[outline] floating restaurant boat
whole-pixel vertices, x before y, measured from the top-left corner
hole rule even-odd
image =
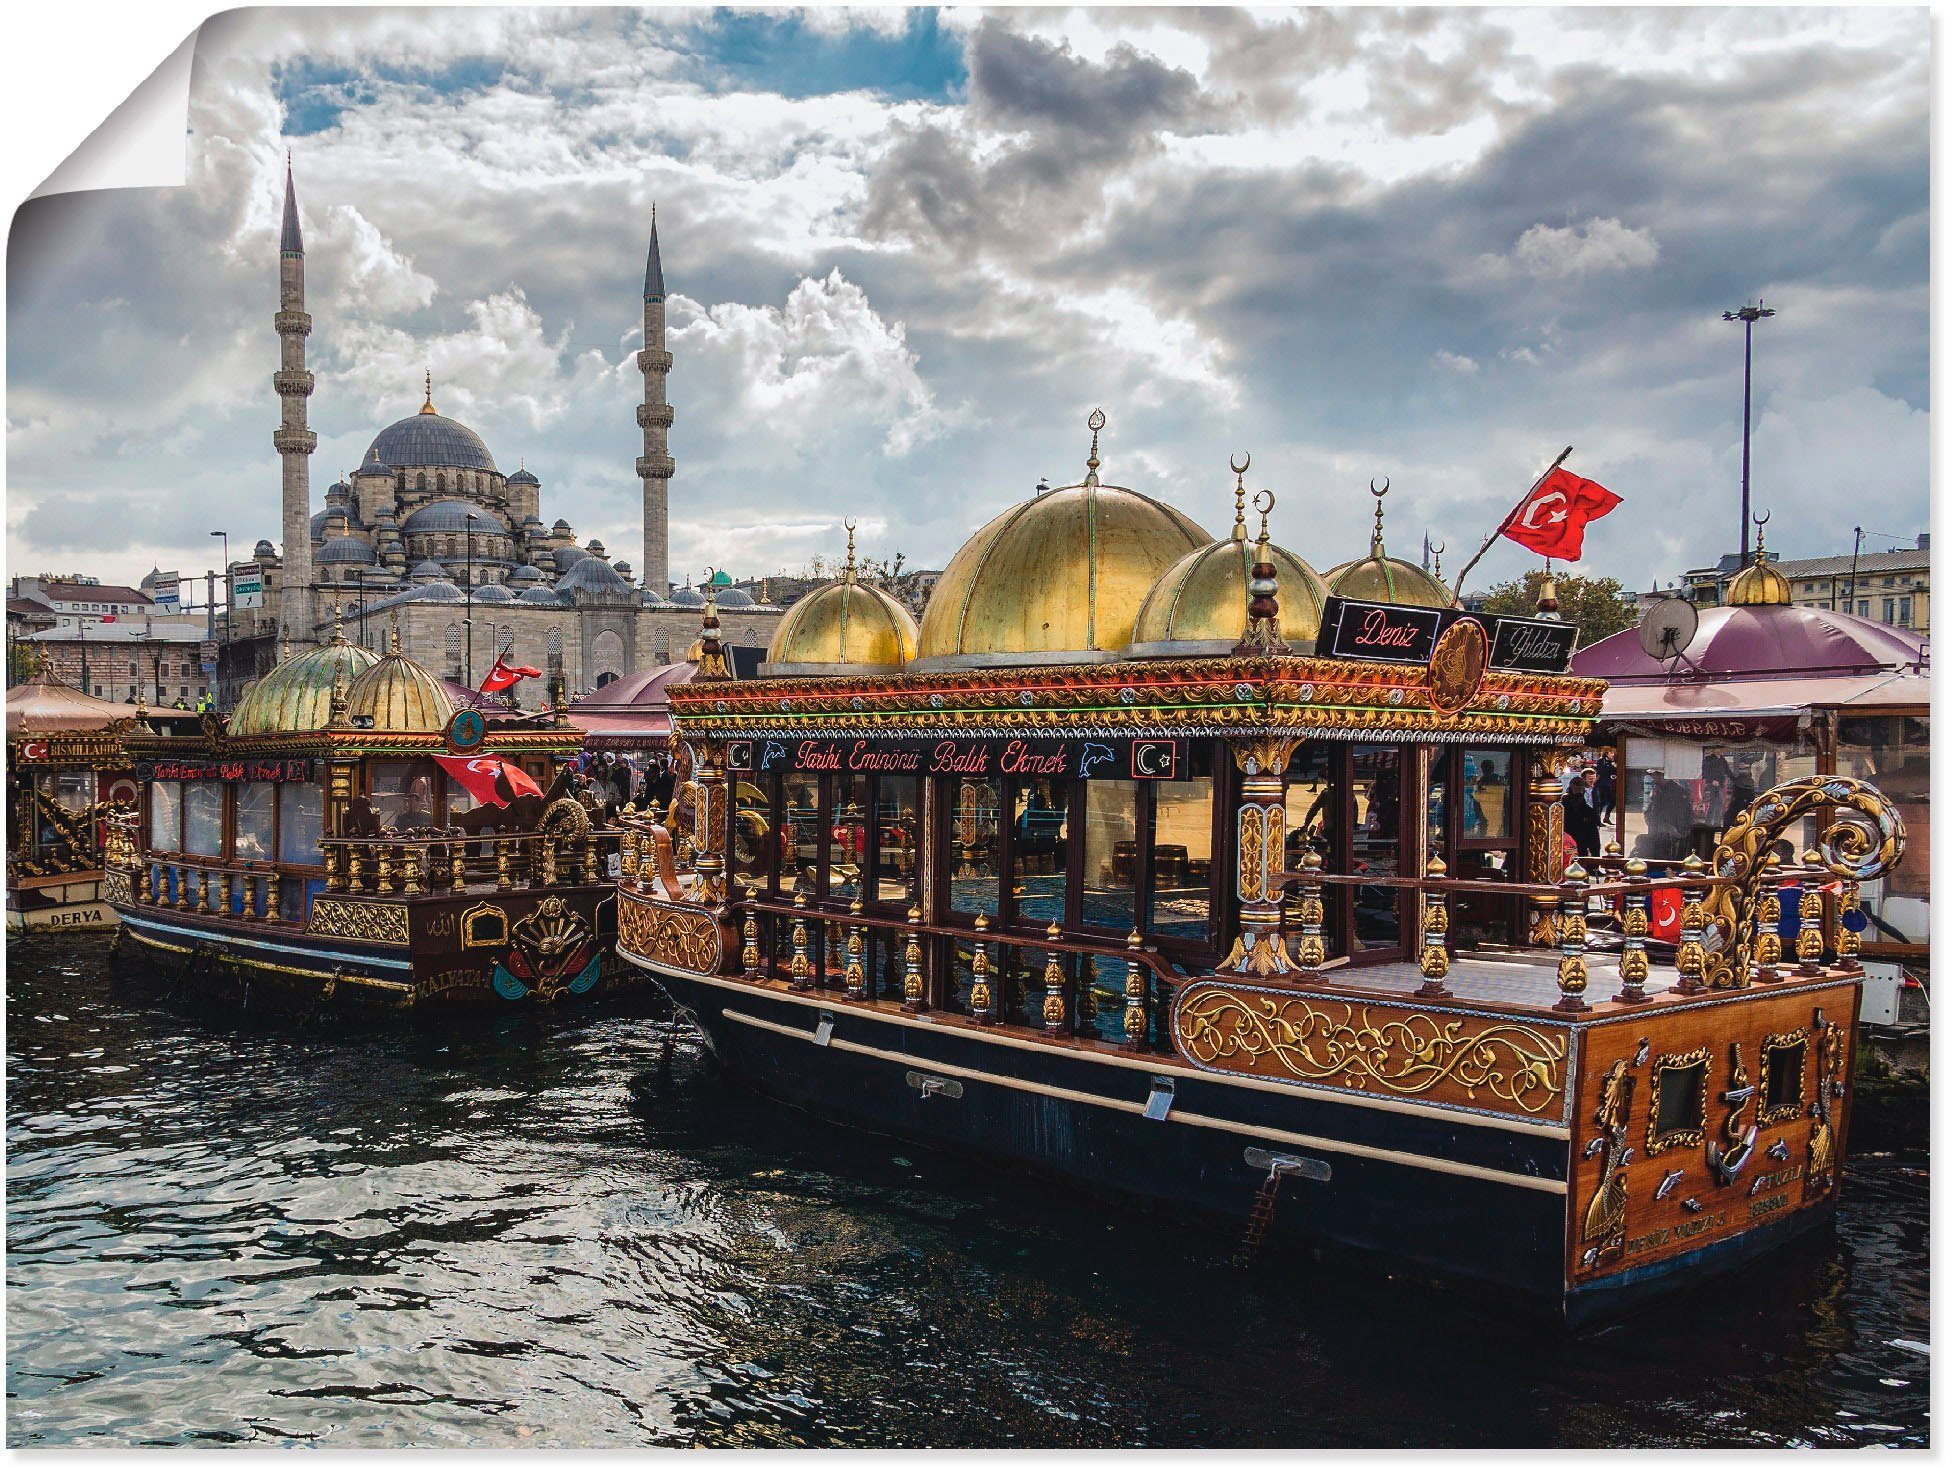
[[[549,713],[522,721],[457,706],[438,679],[394,648],[384,658],[351,644],[336,629],[330,643],[288,658],[247,692],[227,722],[210,716],[193,733],[137,728],[122,740],[142,786],[139,810],[116,826],[105,887],[128,938],[190,982],[250,1001],[251,994],[399,1009],[509,1001],[546,1002],[596,989],[611,964],[616,905],[611,876],[619,832],[593,824],[590,806],[571,793],[582,734],[564,719],[559,687]]]
[[[140,716],[193,723],[195,715],[175,710],[155,714],[92,697],[44,672],[8,690],[6,720],[9,835],[7,857],[7,928],[104,929],[117,921],[103,894],[103,838],[111,812],[133,805],[139,791],[118,739]]]
[[[1380,500],[1370,554],[1320,577],[1296,555],[1249,531],[1238,478],[1234,530],[1216,541],[1177,508],[1099,481],[1097,415],[1086,477],[1012,507],[980,529],[947,565],[920,622],[852,569],[784,617],[759,679],[697,678],[668,692],[671,720],[691,759],[685,818],[627,832],[619,888],[619,952],[676,996],[726,1066],[765,1090],[829,1116],[1237,1221],[1247,1248],[1278,1232],[1378,1254],[1394,1269],[1464,1278],[1584,1320],[1749,1259],[1831,1215],[1840,1185],[1858,998],[1855,892],[1900,857],[1903,824],[1876,791],[1849,779],[1795,780],[1767,792],[1722,836],[1713,862],[1675,870],[1686,911],[1670,965],[1646,946],[1656,879],[1639,860],[1565,866],[1559,754],[1588,741],[1606,684],[1566,673],[1574,629],[1556,620],[1466,615],[1436,578],[1384,552]],[[1784,839],[1808,853],[1777,866]]]

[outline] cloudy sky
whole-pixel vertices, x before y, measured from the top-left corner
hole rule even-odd
[[[1277,492],[1276,536],[1320,568],[1361,552],[1373,475],[1390,477],[1390,548],[1415,558],[1427,529],[1453,571],[1558,448],[1627,501],[1588,536],[1587,566],[1643,587],[1734,548],[1741,445],[1741,333],[1719,314],[1759,295],[1782,313],[1758,329],[1755,496],[1784,555],[1847,552],[1852,524],[1905,536],[1927,527],[1929,16],[1926,10],[1444,10],[590,11],[234,10],[204,27],[192,79],[188,186],[36,200],[15,217],[10,262],[7,528],[10,569],[84,569],[111,580],[209,565],[212,527],[244,546],[278,531],[279,470],[272,449],[277,214],[286,147],[294,153],[308,250],[315,500],[383,425],[414,410],[427,364],[440,408],[481,432],[505,473],[524,461],[544,482],[544,511],[637,562],[640,273],[655,200],[671,302],[674,571],[775,572],[838,549],[844,515],[860,519],[865,549],[938,566],[975,526],[1034,487],[1081,477],[1091,408],[1108,412],[1104,478],[1171,499],[1216,533],[1232,518],[1228,455],[1252,451],[1251,483]],[[1502,545],[1472,579],[1480,587],[1537,562]]]

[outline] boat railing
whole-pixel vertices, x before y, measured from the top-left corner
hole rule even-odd
[[[491,885],[497,890],[604,883],[615,873],[621,831],[593,826],[580,835],[543,832],[473,833],[457,827],[320,839],[328,892],[353,895],[422,896]]]

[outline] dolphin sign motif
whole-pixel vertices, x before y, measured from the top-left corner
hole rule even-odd
[[[1085,741],[1079,756],[1078,773],[1080,778],[1089,778],[1095,769],[1115,762],[1115,754],[1109,746],[1093,741]]]

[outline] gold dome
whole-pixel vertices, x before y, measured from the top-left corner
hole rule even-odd
[[[1103,415],[1093,414],[1093,449],[1083,483],[1042,492],[993,518],[956,552],[937,582],[921,620],[915,670],[1107,660],[1120,655],[1130,642],[1139,607],[1163,574],[1188,551],[1205,546],[1212,538],[1182,512],[1134,491],[1098,483],[1097,433]]]
[[[1726,597],[1726,604],[1730,606],[1785,606],[1793,604],[1792,588],[1787,578],[1764,559],[1763,532],[1758,522],[1754,560],[1731,580]]]
[[[263,736],[325,729],[329,723],[334,686],[342,682],[348,684],[379,661],[369,650],[349,644],[335,622],[334,635],[328,644],[291,656],[250,687],[230,717],[226,728],[231,736]]]
[[[370,726],[360,723],[359,728],[379,733],[441,733],[455,713],[453,701],[440,681],[424,667],[401,654],[397,630],[392,633],[391,652],[356,677],[346,690],[347,714],[355,720],[372,719]]]
[[[1242,641],[1248,622],[1248,583],[1257,548],[1246,533],[1244,481],[1236,486],[1236,519],[1231,537],[1188,552],[1167,571],[1148,594],[1137,615],[1128,654],[1137,657],[1231,653]],[[1327,592],[1322,578],[1306,562],[1280,546],[1269,545],[1270,559],[1276,568],[1280,634],[1298,644],[1311,644],[1317,635]]]
[[[886,591],[857,580],[853,528],[850,523],[847,558],[843,576],[804,595],[787,610],[770,643],[760,676],[842,673],[896,673],[916,655],[918,624],[902,601]]]
[[[1382,489],[1377,491],[1372,480],[1371,493],[1376,497],[1375,522],[1368,556],[1333,567],[1323,578],[1329,594],[1348,599],[1446,609],[1454,605],[1455,595],[1442,581],[1415,564],[1386,556],[1383,540],[1383,498],[1389,487],[1386,480]]]

